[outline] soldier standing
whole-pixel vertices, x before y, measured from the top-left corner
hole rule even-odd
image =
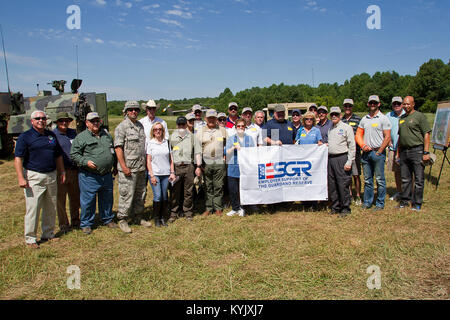
[[[116,127],[114,145],[118,161],[118,171],[119,203],[117,216],[119,220],[119,228],[126,233],[131,233],[131,229],[128,224],[128,220],[133,214],[134,218],[140,219],[140,225],[146,227],[150,227],[151,223],[145,220],[143,216],[146,193],[145,154],[145,137],[144,126],[137,119],[140,109],[137,101],[127,101],[123,111],[126,116],[124,120]]]

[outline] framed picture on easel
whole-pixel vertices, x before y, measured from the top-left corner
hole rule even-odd
[[[444,101],[438,103],[432,134],[431,141],[433,144],[442,146],[448,148],[450,140],[450,101]]]

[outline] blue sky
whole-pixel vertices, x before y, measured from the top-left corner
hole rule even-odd
[[[312,68],[316,87],[320,82],[341,83],[357,73],[395,70],[401,74],[415,75],[421,64],[432,58],[439,58],[447,62],[450,57],[450,1],[408,0],[385,1],[341,0],[292,0],[280,1],[258,0],[163,1],[159,0],[75,0],[41,1],[19,0],[11,1],[1,0],[0,23],[4,31],[11,90],[24,92],[26,96],[36,94],[36,84],[40,83],[40,89],[52,89],[46,83],[60,78],[69,82],[76,77],[75,44],[79,53],[79,75],[83,80],[82,91],[106,92],[109,100],[179,98],[218,96],[227,86],[234,92],[255,86],[264,87],[274,83],[297,84],[312,84]],[[78,5],[81,10],[81,30],[69,30],[65,24],[70,15],[65,12],[69,5]],[[381,30],[369,30],[365,24],[370,14],[365,12],[370,5],[379,5],[381,12]],[[3,59],[0,64],[0,91],[7,91]]]

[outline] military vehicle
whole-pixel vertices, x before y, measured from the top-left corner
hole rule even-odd
[[[179,106],[189,107],[186,109],[181,109],[173,110],[172,104],[169,104],[167,107],[162,110],[162,112],[168,115],[172,116],[177,115],[179,114],[184,115],[188,113],[192,112],[192,105],[188,105],[184,104]],[[205,115],[207,110],[211,108],[205,106],[201,106],[203,115]]]
[[[266,121],[270,120],[273,118],[274,110],[276,105],[281,104],[285,107],[286,117],[287,119],[291,121],[292,119],[292,111],[295,109],[299,109],[302,114],[306,113],[309,107],[313,104],[315,103],[312,102],[305,102],[301,103],[282,103],[268,104],[266,108],[262,109],[265,113]]]
[[[49,83],[60,93],[57,95],[52,95],[51,91],[40,91],[37,96],[24,98],[21,93],[12,94],[8,93],[0,93],[0,130],[2,145],[0,148],[0,153],[4,156],[9,155],[13,150],[12,146],[14,137],[31,128],[31,115],[34,110],[43,110],[54,123],[58,112],[68,112],[76,121],[76,128],[79,133],[85,129],[85,118],[89,112],[97,112],[103,123],[103,127],[108,128],[108,118],[106,93],[79,93],[78,90],[82,83],[82,79],[74,79],[71,84],[71,93],[64,93],[65,80],[59,80]]]

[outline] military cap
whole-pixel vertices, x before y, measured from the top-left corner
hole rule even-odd
[[[100,118],[97,112],[91,112],[87,114],[86,119],[87,120],[89,121],[97,118]]]
[[[310,109],[314,107],[315,108],[317,109],[317,105],[315,104],[313,104],[309,106],[308,111],[310,111]]]
[[[379,103],[380,101],[379,97],[376,95],[371,95],[368,100],[368,102],[373,101],[375,101]]]
[[[343,103],[343,105],[348,104],[352,105],[353,107],[354,103],[353,99],[345,99]]]
[[[212,109],[208,109],[206,113],[206,115],[207,119],[209,117],[216,117],[217,119],[217,114],[216,110]]]
[[[403,101],[403,100],[400,96],[396,96],[395,98],[394,96],[391,103],[394,104],[392,103],[397,102],[402,103]]]
[[[66,112],[58,112],[57,114],[56,121],[60,120],[61,119],[70,119],[72,122],[73,118]]]
[[[243,107],[242,114],[248,111],[250,111],[252,114],[253,112],[252,108],[248,107],[245,107],[244,109]]]
[[[235,102],[230,102],[228,106],[228,110],[229,109],[233,106],[237,107],[238,109],[238,104]]]
[[[186,117],[182,116],[179,116],[176,121],[177,126],[178,125],[182,124],[186,124],[187,122],[187,121]]]
[[[278,105],[275,105],[274,110],[274,112],[280,112],[285,111],[285,109],[284,105],[280,104],[276,104]]]
[[[126,112],[126,110],[131,109],[140,108],[139,103],[137,101],[131,100],[126,102],[124,107],[123,112]]]
[[[336,106],[332,107],[330,109],[330,114],[337,113],[341,114],[341,110],[340,107]]]
[[[326,106],[320,106],[318,109],[318,111],[323,110],[327,112],[328,114],[328,110]]]
[[[225,117],[226,119],[227,115],[224,113],[222,112],[218,114],[217,118],[220,118]]]
[[[192,112],[195,113],[195,111],[200,110],[201,112],[202,108],[199,104],[197,104],[192,107]]]
[[[185,117],[187,120],[191,120],[195,119],[195,117],[194,113],[190,112],[192,113],[188,113]]]

